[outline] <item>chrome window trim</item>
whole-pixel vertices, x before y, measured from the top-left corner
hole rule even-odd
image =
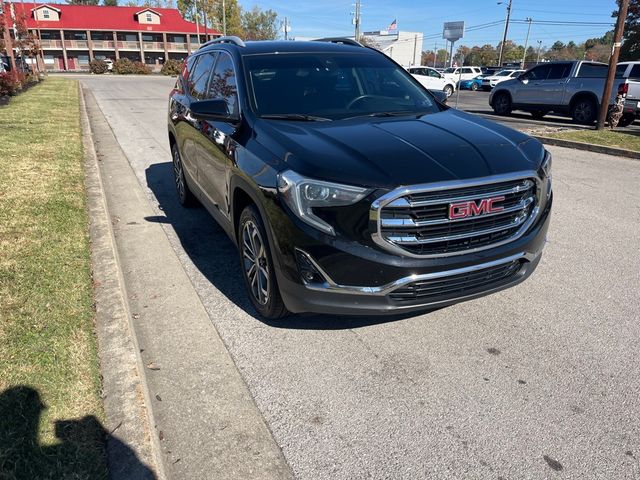
[[[296,248],[297,252],[305,257],[317,270],[325,279],[325,283],[311,283],[303,282],[306,288],[317,291],[350,294],[354,295],[385,296],[402,287],[414,282],[437,279],[464,274],[510,263],[517,260],[523,259],[529,262],[534,261],[536,257],[540,255],[541,251],[534,254],[520,253],[493,261],[455,269],[423,274],[416,274],[404,277],[384,285],[380,286],[357,286],[337,284],[308,253],[300,249]]]
[[[371,236],[373,241],[382,248],[395,254],[412,258],[438,258],[469,254],[497,247],[515,241],[523,235],[540,216],[542,203],[546,196],[546,187],[537,172],[533,170],[497,175],[476,179],[447,181],[399,187],[381,196],[372,203],[369,214],[370,225],[372,232]],[[385,239],[381,233],[382,221],[380,212],[385,206],[406,195],[487,185],[498,183],[526,179],[533,179],[536,184],[536,204],[530,215],[514,235],[495,243],[474,248],[447,253],[431,254],[415,254]]]

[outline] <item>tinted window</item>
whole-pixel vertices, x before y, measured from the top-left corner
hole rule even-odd
[[[604,65],[588,63],[583,63],[580,68],[577,77],[582,78],[606,78],[608,70],[608,65]]]
[[[208,97],[217,99],[221,98],[225,100],[227,104],[228,112],[233,115],[237,115],[237,88],[236,77],[232,60],[228,54],[221,52],[217,61],[211,78]]]
[[[531,80],[545,80],[550,72],[551,65],[541,65],[543,66],[538,66],[532,69],[525,74],[524,78]]]
[[[428,75],[431,77],[439,78],[441,77],[439,73],[436,71],[432,69],[427,69]]]
[[[629,78],[634,79],[640,79],[640,64],[635,64],[632,68],[629,75]],[[624,67],[625,67],[626,70],[626,64]],[[618,68],[621,67],[620,65]]]
[[[244,58],[248,69],[253,102],[259,115],[292,114],[312,115],[333,119],[338,119],[366,114],[386,112],[409,112],[432,113],[440,111],[432,96],[413,80],[409,73],[382,56],[368,53],[358,54],[324,53],[312,53],[279,55],[271,54],[248,56]]]
[[[571,69],[571,64],[568,63],[564,64],[552,64],[549,73],[547,77],[548,80],[556,79],[560,79],[568,77]]]
[[[473,73],[472,69],[470,68],[462,68],[462,72],[460,73],[465,74],[469,74]]]
[[[194,68],[189,77],[189,92],[191,96],[198,100],[206,99],[207,86],[210,74],[215,58],[215,56],[211,54],[204,54],[199,56]]]

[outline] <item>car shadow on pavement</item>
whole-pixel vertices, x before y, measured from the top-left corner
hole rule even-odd
[[[146,221],[171,224],[185,252],[204,277],[210,282],[225,296],[252,317],[270,326],[289,329],[316,329],[320,330],[349,329],[396,321],[415,316],[416,314],[404,314],[389,316],[346,316],[303,314],[291,315],[280,320],[268,320],[260,316],[253,307],[247,296],[242,277],[236,247],[222,229],[203,207],[186,209],[179,204],[175,190],[171,162],[151,164],[145,171],[147,182],[165,216],[146,217]]]
[[[37,390],[28,386],[15,386],[0,392],[0,478],[15,479],[50,479],[67,478],[72,479],[105,478],[106,458],[105,447],[108,443],[110,471],[108,477],[113,479],[126,478],[145,480],[156,479],[155,475],[149,468],[139,461],[134,451],[109,433],[102,425],[97,418],[91,415],[79,419],[55,421],[55,435],[59,443],[48,445],[39,444],[38,433],[42,412],[46,407],[43,403]]]

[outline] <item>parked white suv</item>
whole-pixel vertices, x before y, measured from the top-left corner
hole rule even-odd
[[[495,87],[498,84],[502,82],[516,77],[525,72],[525,70],[504,69],[490,76],[484,77],[482,79],[482,90],[488,91]]]
[[[451,80],[447,79],[433,68],[421,66],[422,67],[414,67],[408,68],[408,72],[425,87],[431,90],[440,90],[445,92],[448,97],[452,95],[455,90],[455,83]]]
[[[478,75],[482,75],[482,71],[480,67],[475,67],[450,67],[445,69],[444,73],[444,77],[455,82],[462,80],[470,80],[477,77]]]

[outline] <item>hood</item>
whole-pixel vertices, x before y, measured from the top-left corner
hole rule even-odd
[[[329,122],[299,122],[259,119],[256,124],[256,140],[282,160],[281,170],[290,169],[309,177],[369,187],[392,188],[403,185],[472,178],[536,169],[543,156],[543,148],[540,142],[524,134],[473,115],[451,109],[442,112],[416,117],[374,118],[362,118]]]

